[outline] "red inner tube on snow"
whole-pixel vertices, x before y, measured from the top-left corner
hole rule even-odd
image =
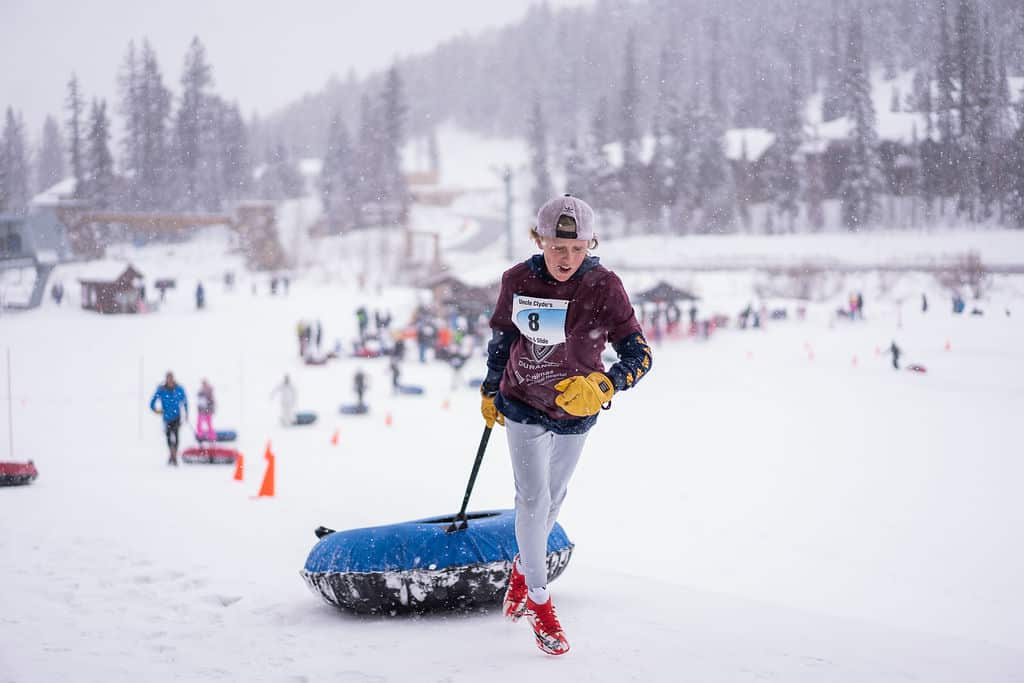
[[[27,484],[34,480],[38,477],[38,471],[31,460],[26,463],[6,462],[0,462],[0,486],[14,486]]]

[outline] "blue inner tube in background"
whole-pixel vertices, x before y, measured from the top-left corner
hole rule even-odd
[[[296,413],[293,423],[295,425],[306,425],[313,424],[317,419],[316,413],[307,411],[308,412],[300,412]]]
[[[237,440],[237,432],[234,430],[216,430],[216,442],[231,442]]]
[[[425,389],[421,386],[413,385],[398,385],[398,393],[404,395],[420,395],[424,394]]]
[[[467,529],[451,533],[445,532],[455,517],[447,516],[417,520],[390,525],[334,532],[325,536],[313,547],[300,574],[312,591],[334,606],[358,613],[392,614],[457,608],[495,602],[504,596],[512,560],[517,552],[513,509],[470,513]],[[556,523],[548,539],[547,550],[548,581],[553,581],[565,570],[574,548],[562,527]]]
[[[348,404],[344,405],[341,405],[339,409],[340,414],[347,415],[363,415],[368,413],[369,409],[367,405],[363,404],[362,405],[356,404]]]

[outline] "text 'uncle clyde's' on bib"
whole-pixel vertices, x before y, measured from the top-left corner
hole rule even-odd
[[[536,298],[517,294],[513,298],[512,320],[524,337],[535,344],[542,346],[550,346],[566,342],[565,328],[569,300]]]

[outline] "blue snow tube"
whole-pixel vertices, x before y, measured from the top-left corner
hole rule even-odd
[[[493,510],[468,514],[468,528],[452,533],[445,533],[455,516],[436,517],[388,525],[328,533],[313,547],[300,574],[312,591],[334,606],[363,614],[393,614],[457,608],[495,602],[503,598],[512,561],[518,550],[514,533],[514,510]],[[564,571],[571,557],[573,546],[562,527],[556,523],[548,539],[547,550],[548,581],[553,581]]]
[[[347,415],[366,415],[369,411],[369,407],[364,404],[345,404],[340,406],[339,410],[340,414]]]
[[[398,385],[398,393],[402,395],[420,395],[424,394],[424,389],[422,386],[412,385]]]

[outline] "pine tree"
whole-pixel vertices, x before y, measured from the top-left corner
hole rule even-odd
[[[679,107],[669,121],[669,135],[672,142],[671,150],[675,200],[672,213],[676,231],[682,234],[689,232],[692,226],[692,217],[698,206],[698,196],[696,184],[696,175],[697,155],[695,147],[695,128],[697,108],[695,101],[699,94],[696,86],[688,99],[688,104]]]
[[[353,193],[356,215],[356,225],[362,227],[375,221],[378,203],[382,197],[381,193],[383,172],[379,150],[381,149],[380,134],[381,129],[379,108],[370,98],[368,94],[364,93],[361,102],[361,112],[355,154],[356,162],[355,176],[356,182]]]
[[[430,171],[435,177],[439,179],[441,175],[441,156],[436,127],[432,127],[429,132],[427,141],[429,166]]]
[[[64,178],[65,169],[63,140],[62,142],[59,125],[54,117],[48,115],[45,120],[39,150],[37,156],[36,179],[38,188],[42,191],[49,189]]]
[[[623,83],[620,98],[619,123],[619,140],[622,150],[622,165],[619,171],[622,194],[621,209],[628,234],[634,221],[641,217],[644,205],[642,190],[644,171],[641,156],[641,136],[637,115],[640,93],[637,81],[638,75],[636,60],[636,39],[634,30],[630,29],[627,34],[624,58]]]
[[[69,137],[68,143],[72,176],[75,181],[74,197],[78,198],[82,196],[84,176],[82,122],[84,105],[77,76],[73,73],[68,83],[68,93],[66,103],[68,110],[68,117],[67,122]]]
[[[357,220],[355,199],[353,191],[359,181],[355,176],[355,168],[353,152],[349,134],[339,110],[334,112],[330,127],[327,147],[323,156],[323,162],[320,180],[320,192],[329,232],[333,234],[346,231],[355,225]]]
[[[172,206],[171,182],[174,165],[170,158],[169,127],[171,108],[171,92],[164,86],[161,72],[153,49],[147,39],[143,42],[141,58],[142,73],[138,83],[137,103],[140,113],[141,132],[140,137],[139,167],[135,175],[134,209],[141,210],[166,209]]]
[[[145,114],[141,99],[141,83],[143,75],[141,59],[136,50],[134,41],[130,41],[118,76],[119,110],[124,120],[124,136],[121,142],[121,167],[124,173],[126,186],[125,202],[132,208],[139,208],[141,169],[144,156],[144,128]]]
[[[303,191],[303,179],[297,167],[292,160],[287,148],[284,144],[279,142],[267,153],[267,161],[260,179],[260,191],[263,199],[278,200],[294,198],[301,196]]]
[[[204,203],[199,193],[202,181],[201,164],[208,162],[203,157],[203,133],[210,125],[210,106],[208,89],[212,83],[211,69],[206,61],[205,50],[197,37],[192,40],[187,52],[181,81],[182,97],[176,120],[176,147],[182,195],[179,200],[182,207],[190,210],[198,208]]]
[[[25,210],[29,201],[29,170],[23,120],[20,115],[16,115],[12,107],[7,107],[2,139],[0,143],[0,210],[20,212]]]
[[[251,186],[251,162],[247,129],[237,102],[224,107],[219,138],[220,147],[222,182],[225,199],[237,200],[245,196]]]
[[[845,78],[843,71],[843,54],[840,39],[841,30],[837,4],[837,0],[833,0],[832,11],[832,18],[829,25],[829,52],[828,50],[822,117],[825,122],[836,119],[846,114],[848,110],[843,95],[843,85]]]
[[[570,140],[567,152],[565,156],[565,192],[581,198],[586,198],[592,196],[592,181],[588,174],[589,169],[585,153],[577,136],[573,136]]]
[[[102,209],[111,207],[114,200],[114,181],[113,158],[109,148],[110,132],[110,124],[106,112],[106,105],[104,101],[94,100],[92,104],[87,137],[84,163],[85,169],[84,181],[87,196],[92,206]]]
[[[790,64],[789,95],[776,130],[776,140],[771,158],[770,166],[768,190],[789,232],[795,232],[795,224],[799,213],[800,179],[797,157],[802,140],[803,121],[801,116],[802,102],[798,89],[797,57],[796,50],[791,50],[789,57]]]
[[[547,130],[540,103],[539,97],[535,97],[534,103],[528,125],[528,142],[530,157],[530,168],[534,183],[531,193],[531,205],[538,209],[551,198],[553,193],[551,177],[548,168],[548,159]]]
[[[1021,123],[1013,140],[1009,155],[1008,172],[1009,179],[1008,208],[1018,228],[1024,229],[1024,117],[1021,117]]]
[[[959,119],[959,134],[961,138],[970,133],[974,124],[972,120],[972,110],[977,104],[977,93],[979,86],[979,75],[980,53],[978,21],[972,0],[959,0],[955,23],[956,48],[955,53],[955,72],[959,89],[958,105]]]
[[[945,0],[939,0],[937,17],[939,26],[938,40],[939,44],[936,66],[937,98],[935,104],[939,142],[934,155],[934,173],[939,195],[942,199],[939,212],[944,213],[944,196],[952,194],[955,185],[956,165],[956,128],[954,124],[953,113],[956,95],[954,55],[948,28],[948,14]]]
[[[663,220],[671,220],[671,216],[679,194],[679,184],[675,159],[675,151],[676,141],[673,136],[672,122],[679,116],[679,103],[674,78],[676,59],[675,51],[667,45],[662,48],[659,59],[658,86],[652,130],[654,141],[654,148],[648,166],[648,182],[652,208],[657,210]]]
[[[880,215],[879,196],[883,189],[881,167],[877,154],[877,138],[875,113],[871,97],[864,47],[861,17],[856,13],[851,17],[848,31],[847,52],[844,87],[844,95],[851,114],[853,129],[848,158],[840,188],[843,218],[847,228],[854,231],[870,226]]]
[[[1002,93],[1006,88],[1000,81],[986,19],[985,26],[986,30],[982,33],[980,80],[977,97],[978,110],[977,123],[979,196],[980,220],[989,220],[994,214],[994,205],[1001,197],[1005,189],[1003,175],[1000,171],[1002,152],[1008,142],[1010,129],[1007,117],[1007,104]]]
[[[393,65],[388,71],[382,96],[381,109],[382,114],[380,143],[382,195],[387,206],[387,215],[386,219],[388,223],[402,223],[406,221],[411,200],[401,162],[401,150],[405,140],[405,131],[408,106],[405,101],[403,84],[397,66]]]

